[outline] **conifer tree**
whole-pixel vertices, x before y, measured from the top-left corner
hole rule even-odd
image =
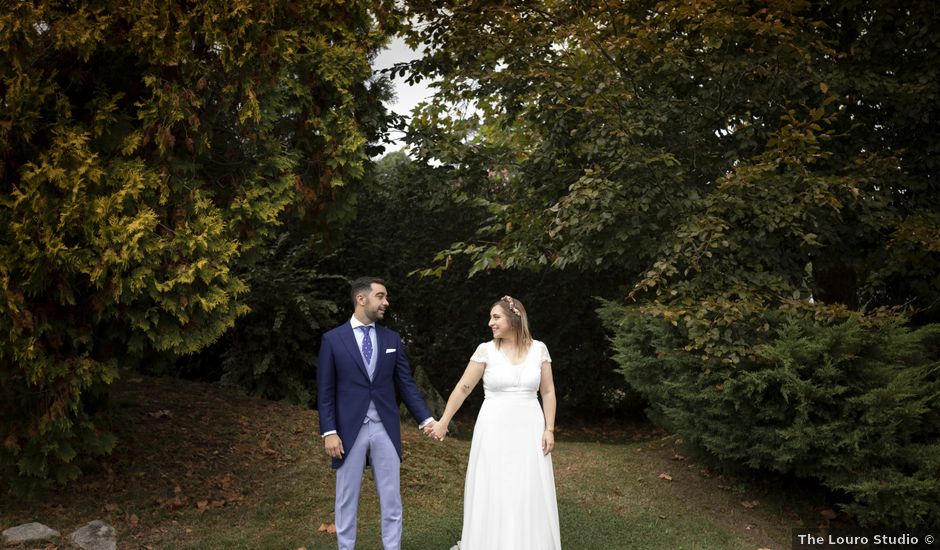
[[[214,341],[247,310],[243,300],[248,288],[236,267],[252,261],[286,214],[313,221],[327,207],[342,214],[337,190],[360,177],[371,153],[369,146],[387,120],[370,92],[370,58],[398,24],[393,2],[324,2],[237,0],[222,2],[44,1],[4,3],[0,16],[0,416],[0,476],[22,490],[48,479],[63,481],[77,476],[82,456],[109,452],[116,443],[94,420],[94,399],[122,372],[165,354],[189,354]]]

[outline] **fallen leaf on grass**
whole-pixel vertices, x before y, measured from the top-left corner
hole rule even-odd
[[[135,514],[130,514],[132,515],[127,516],[126,520],[130,526],[134,528],[138,527],[139,523],[139,517]]]
[[[741,501],[740,504],[744,507],[748,509],[752,509],[759,506],[759,501],[755,500],[744,500],[746,501]]]
[[[331,523],[322,523],[318,530],[318,532],[336,533],[336,528],[335,524]]]
[[[148,413],[148,415],[154,418],[160,419],[161,418],[168,418],[172,417],[171,411],[165,409],[163,410],[159,410]]]
[[[667,481],[671,481],[673,480],[672,476],[667,473],[663,473],[659,475],[659,478]]]
[[[110,513],[112,513],[118,510],[119,508],[117,504],[111,503],[109,503],[105,505],[105,510]]]
[[[155,499],[159,504],[161,508],[171,509],[169,510],[178,509],[184,507],[188,501],[188,497],[181,498],[180,495],[176,495],[173,499],[167,499],[157,498]]]
[[[273,433],[270,431],[268,431],[259,445],[260,448],[263,453],[270,456],[275,456],[279,453],[270,447],[269,444]]]
[[[197,508],[198,512],[202,513],[206,511],[210,502],[207,500],[202,500],[197,502]]]
[[[232,483],[232,473],[226,473],[219,481],[220,487],[225,490],[229,489]]]
[[[837,515],[835,511],[827,508],[828,509],[823,509],[820,511],[820,515],[824,518],[830,520],[834,519],[838,516]]]
[[[772,550],[769,548],[759,548],[756,550]]]

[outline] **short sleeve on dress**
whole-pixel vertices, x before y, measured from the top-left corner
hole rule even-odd
[[[547,347],[543,342],[539,342],[541,349],[541,353],[540,362],[553,362],[547,348]]]
[[[479,363],[488,363],[487,343],[481,343],[477,348],[470,359],[471,361]]]

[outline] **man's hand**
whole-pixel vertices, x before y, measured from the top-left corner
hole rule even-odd
[[[325,446],[327,453],[331,458],[338,459],[342,458],[344,453],[343,442],[337,434],[330,434],[324,438]]]

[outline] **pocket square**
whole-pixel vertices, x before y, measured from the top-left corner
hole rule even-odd
[[[397,351],[397,349],[395,348],[387,348],[385,352],[386,353],[392,353]]]

